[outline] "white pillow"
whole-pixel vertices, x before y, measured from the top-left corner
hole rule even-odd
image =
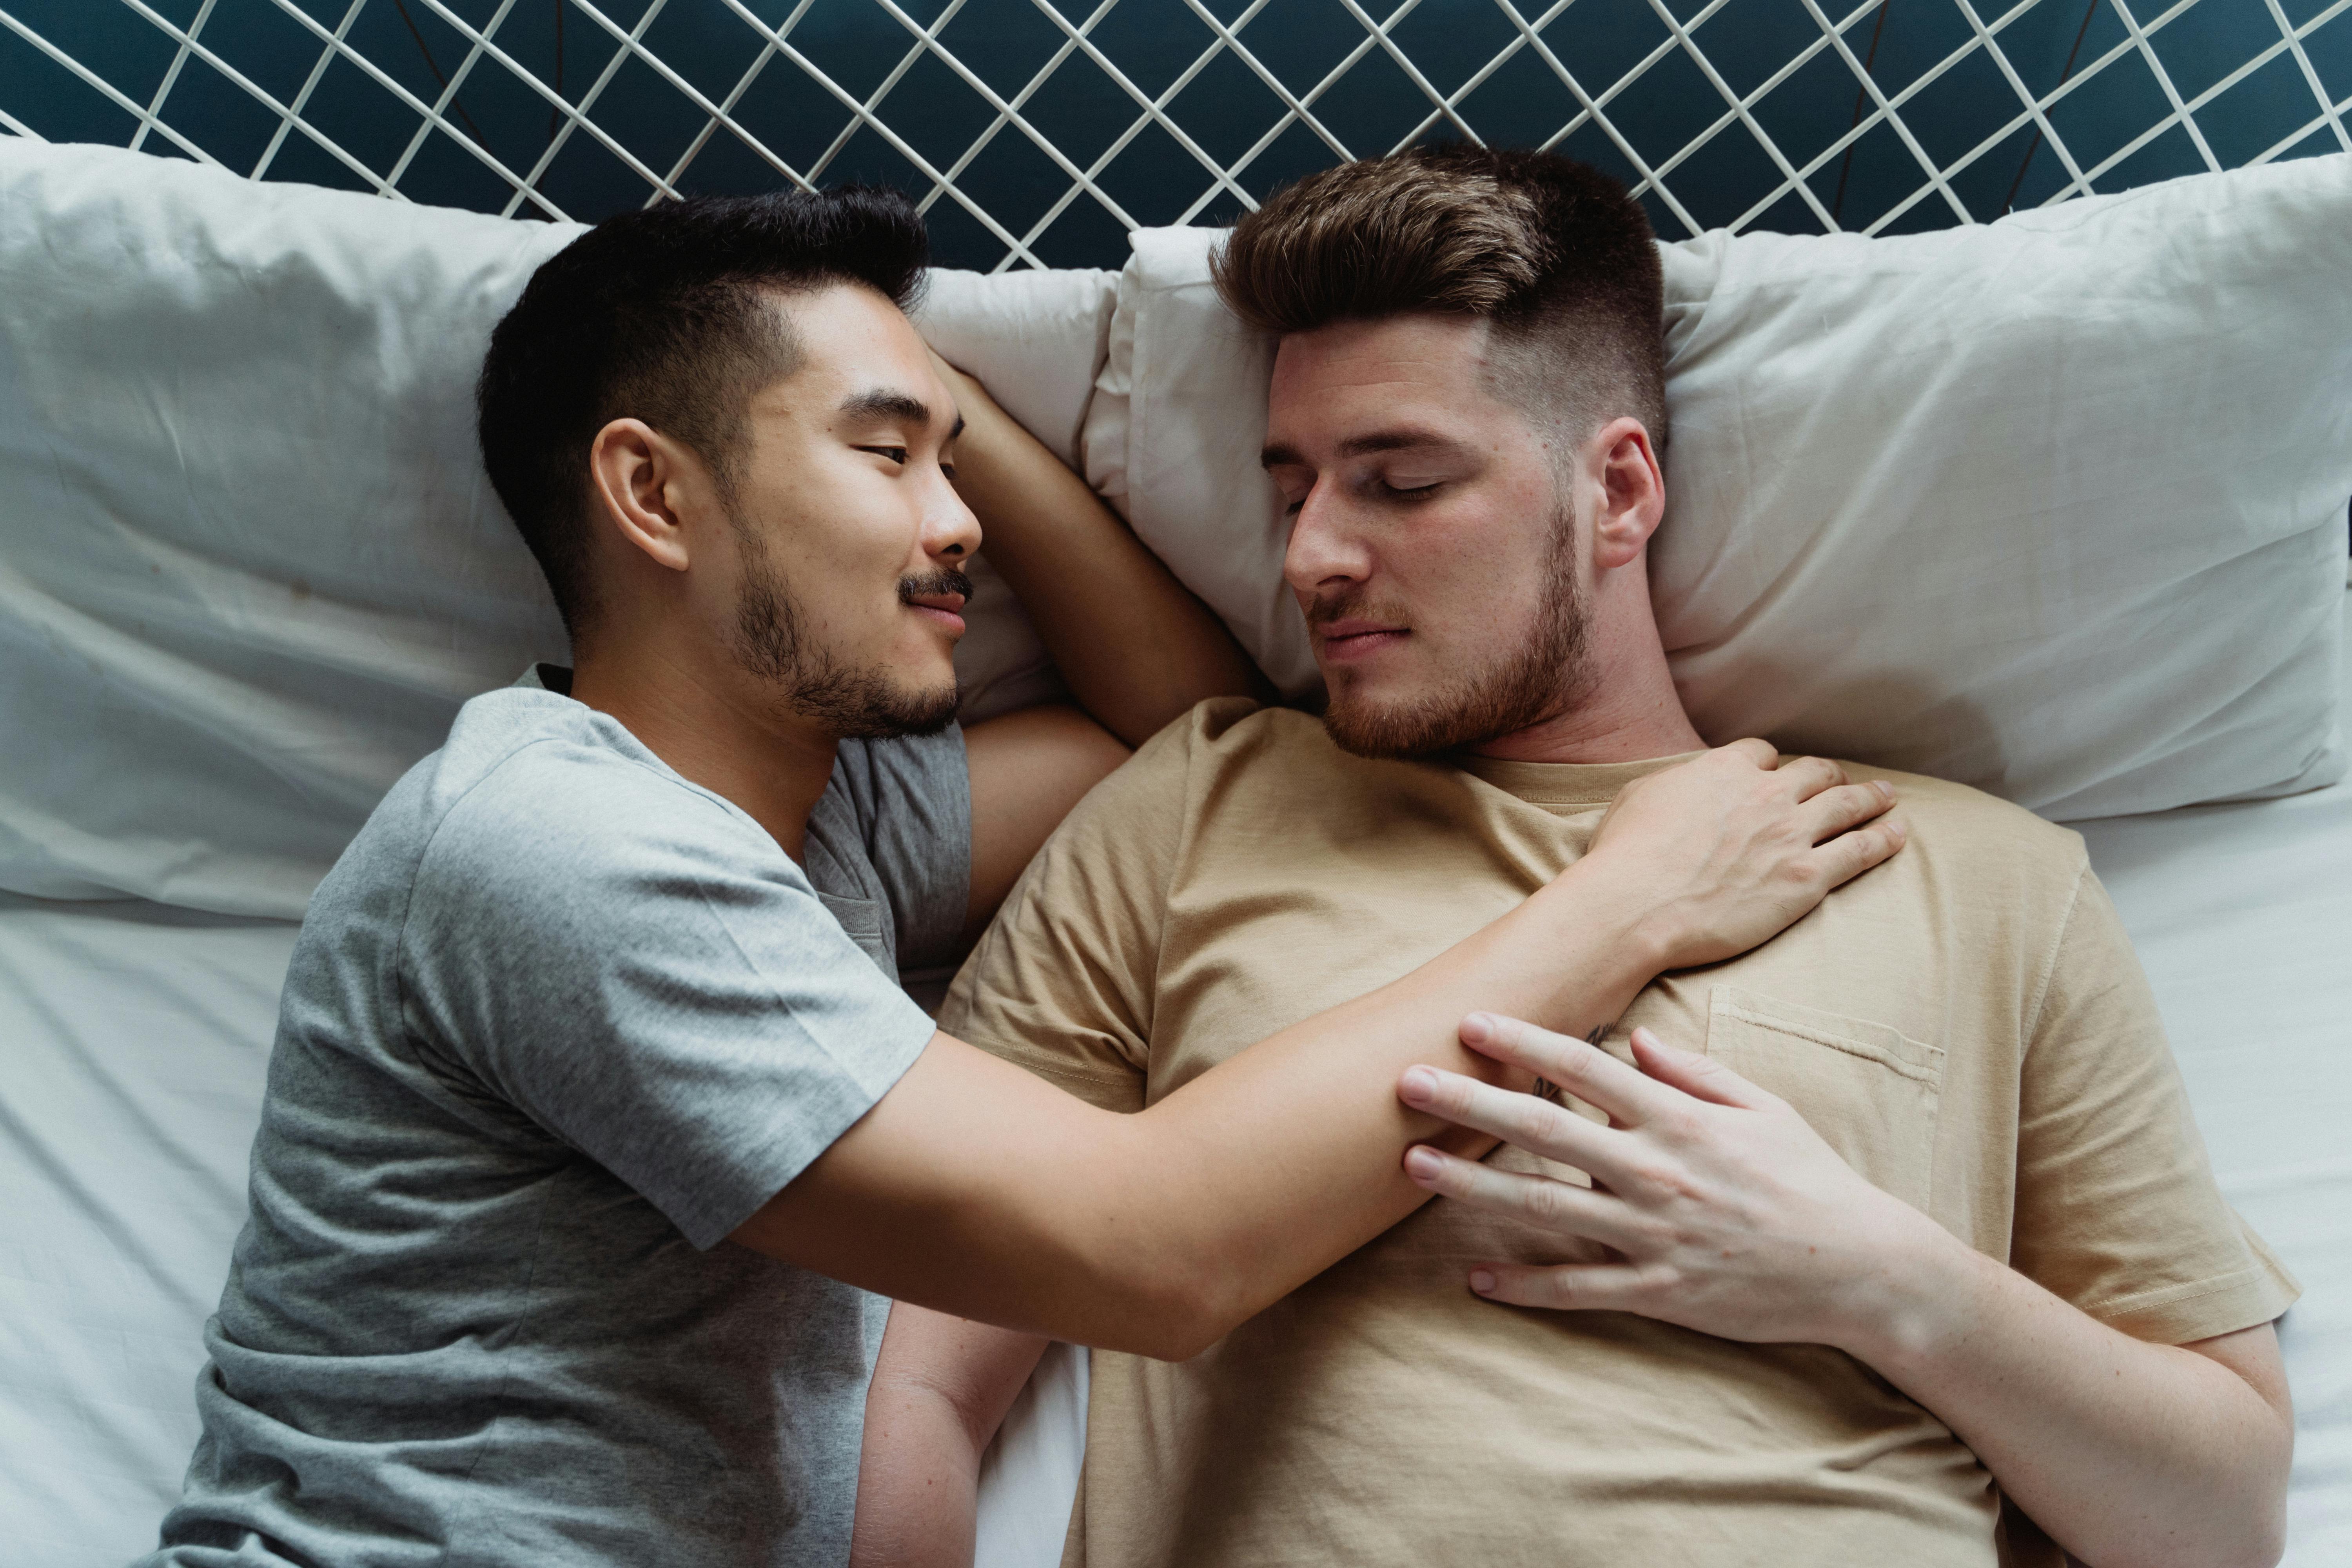
[[[1764,733],[1784,745],[1958,779],[2063,819],[2295,792],[2342,775],[2336,672],[2347,496],[2352,495],[2352,156],[2334,155],[2160,184],[1948,231],[1887,239],[1713,234],[1665,246],[1669,510],[1651,558],[1658,616],[1684,702],[1710,740]],[[1291,693],[1315,683],[1302,626],[1278,576],[1285,525],[1258,465],[1272,348],[1223,310],[1206,279],[1211,233],[1139,232],[1086,437],[1087,474]]]
[[[567,649],[541,579],[489,488],[475,447],[472,386],[490,329],[537,266],[580,231],[238,178],[144,153],[0,139],[0,889],[47,897],[132,896],[229,913],[299,916],[316,882],[398,773],[440,742],[459,702]],[[1060,440],[1075,431],[1100,353],[1109,275],[988,279],[940,275],[925,326],[1018,415]],[[1001,706],[1040,685],[1038,652],[1001,583],[984,583],[959,667],[978,697]]]
[[[1248,329],[1219,302],[1208,276],[1208,254],[1223,231],[1194,227],[1134,230],[1131,257],[1119,280],[1105,365],[1083,431],[1084,471],[1090,484],[1123,512],[1138,537],[1219,615],[1279,690],[1295,698],[1318,688],[1319,679],[1298,610],[1279,573],[1289,524],[1261,466],[1274,342]]]
[[[980,378],[1004,408],[1075,468],[1080,465],[1080,434],[1095,381],[1104,365],[1118,276],[1102,269],[1034,270],[992,275],[941,268],[933,272],[913,319],[940,355]],[[954,660],[964,692],[960,716],[968,723],[1067,696],[1058,674],[1008,585],[989,567],[984,540],[982,554],[970,569],[974,590],[964,612],[968,628]]]

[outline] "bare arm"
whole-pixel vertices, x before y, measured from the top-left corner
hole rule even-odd
[[[1044,1338],[996,1328],[900,1302],[893,1306],[866,1403],[850,1568],[970,1568],[974,1555],[978,1472],[985,1449],[1047,1344]]]
[[[933,356],[966,421],[955,455],[955,488],[982,524],[984,553],[1018,596],[1079,707],[1054,706],[1024,710],[970,727],[966,732],[972,808],[972,873],[965,936],[975,940],[1031,858],[1079,798],[1143,741],[1205,699],[1225,695],[1271,696],[1271,689],[1219,619],[1185,589],[1086,483],[998,405],[978,381]]]
[[[984,554],[1017,595],[1074,697],[1088,714],[1131,749],[1205,699],[1223,695],[1271,696],[1271,689],[1221,621],[1181,584],[1086,483],[999,406],[976,379],[940,362],[966,424],[955,447],[955,487],[982,525]]]
[[[1887,1302],[1857,1332],[1853,1352],[1939,1416],[1975,1451],[2011,1498],[2062,1545],[2101,1568],[2209,1564],[2269,1568],[2284,1551],[2286,1489],[2294,1438],[2292,1409],[2273,1327],[2266,1324],[2181,1346],[2145,1343],[2097,1321],[2032,1281],[1935,1229],[1916,1238],[1916,1267],[1889,1269]]]
[[[1580,1032],[1614,1016],[1658,970],[1729,955],[1786,927],[1832,887],[1892,853],[1900,840],[1878,816],[1888,798],[1866,786],[1837,786],[1834,765],[1807,761],[1772,770],[1770,747],[1743,742],[1654,777],[1612,815],[1593,851],[1519,907],[1397,982],[1276,1034],[1135,1116],[1106,1113],[943,1034],[866,1116],[736,1233],[736,1239],[772,1255],[905,1300],[1058,1338],[1179,1359],[1193,1353],[1413,1209],[1426,1195],[1400,1172],[1401,1152],[1440,1124],[1397,1103],[1392,1086],[1406,1065],[1429,1058],[1500,1079],[1505,1069],[1463,1049],[1455,1033],[1475,1005],[1508,1006]]]
[[[1489,1299],[1528,1306],[1633,1311],[1737,1341],[1832,1344],[1871,1366],[1947,1423],[2039,1526],[2076,1556],[2105,1568],[2152,1565],[2270,1565],[2282,1552],[2293,1422],[2274,1335],[2268,1324],[2182,1346],[2142,1342],[2100,1322],[1861,1178],[1787,1104],[1706,1057],[1669,1048],[1636,1029],[1633,1068],[1586,1044],[1506,1019],[1472,1025],[1483,1052],[1565,1084],[1612,1116],[1605,1128],[1538,1100],[1439,1072],[1411,1072],[1400,1087],[1406,1100],[1591,1173],[1590,1190],[1415,1150],[1407,1163],[1430,1190],[1603,1243],[1620,1262],[1549,1267],[1480,1265],[1470,1284]]]
[[[1275,1035],[1137,1115],[1102,1111],[1016,1067],[941,1034],[867,1114],[736,1233],[735,1239],[778,1258],[905,1301],[1074,1342],[1182,1360],[1408,1213],[1423,1199],[1398,1168],[1403,1148],[1438,1125],[1399,1107],[1388,1087],[1407,1064],[1433,1055],[1466,1071],[1488,1070],[1451,1041],[1454,1024],[1478,997],[1507,994],[1529,1011],[1582,1028],[1622,1010],[1655,966],[1639,934],[1606,911],[1614,900],[1594,880],[1570,874],[1473,938],[1381,991]]]
[[[964,732],[971,811],[971,866],[964,934],[967,944],[976,941],[1036,851],[1084,795],[1130,755],[1127,746],[1076,708],[1055,704],[1024,710],[969,727]]]

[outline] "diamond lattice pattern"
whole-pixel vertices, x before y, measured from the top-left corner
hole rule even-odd
[[[298,179],[525,216],[591,218],[673,195],[881,179],[919,195],[943,260],[984,268],[1118,263],[1130,226],[1228,220],[1283,181],[1337,161],[1442,138],[1556,148],[1609,168],[1637,189],[1665,236],[1716,227],[1883,233],[1946,226],[2180,174],[2352,147],[2352,0],[0,0],[0,126],[18,135],[129,144],[268,178]]]

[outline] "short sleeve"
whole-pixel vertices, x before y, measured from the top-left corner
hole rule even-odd
[[[848,808],[896,928],[895,952],[901,970],[919,971],[950,964],[962,955],[961,940],[970,895],[971,836],[969,773],[961,728],[952,724],[937,735],[843,742],[830,789]]]
[[[1156,972],[1167,898],[1185,835],[1192,759],[1204,712],[1232,705],[1209,703],[1165,729],[1087,795],[1039,850],[957,977],[940,1016],[942,1030],[1027,1068],[1097,1106],[1118,1111],[1139,1110],[1145,1102]]]
[[[2054,955],[2022,1071],[2012,1265],[2087,1313],[2142,1341],[2180,1344],[2273,1321],[2293,1302],[2300,1289],[2221,1198],[2147,984],[2115,907],[2096,878],[2084,868]]]
[[[421,860],[401,938],[397,971],[408,1030],[440,1074],[475,1081],[553,1137],[606,1168],[654,1205],[698,1247],[714,1246],[782,1188],[892,1087],[931,1037],[931,1022],[845,935],[797,868],[754,822],[714,795],[643,764],[551,740],[526,747],[449,810]]]

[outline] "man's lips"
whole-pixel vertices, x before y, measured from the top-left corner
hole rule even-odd
[[[1320,654],[1328,658],[1343,662],[1369,657],[1379,650],[1399,644],[1411,635],[1408,628],[1354,616],[1318,625],[1315,629]]]
[[[960,613],[965,603],[964,595],[959,593],[949,592],[939,594],[916,595],[906,601],[908,606],[950,632],[961,636],[966,629],[966,624]]]

